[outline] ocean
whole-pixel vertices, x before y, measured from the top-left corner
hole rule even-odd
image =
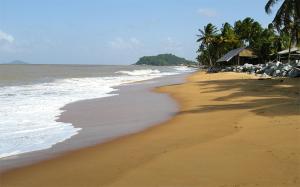
[[[141,66],[119,66],[97,65],[0,65],[0,158],[51,148],[53,145],[66,140],[79,133],[81,129],[75,127],[71,124],[67,123],[57,122],[58,117],[63,111],[61,108],[67,104],[78,101],[83,100],[115,96],[116,87],[122,85],[156,78],[195,71],[193,69],[185,67],[163,67]]]

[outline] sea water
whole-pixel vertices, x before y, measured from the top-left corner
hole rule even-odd
[[[147,80],[164,76],[174,75],[193,71],[193,69],[185,67],[162,67],[140,66],[95,66],[65,65],[0,65],[0,158],[8,157],[14,155],[51,148],[55,144],[65,141],[80,132],[81,128],[76,128],[71,124],[67,123],[57,122],[58,116],[63,112],[61,108],[67,104],[82,100],[114,96],[113,91],[116,91],[116,87],[123,84],[128,84],[139,81]]]

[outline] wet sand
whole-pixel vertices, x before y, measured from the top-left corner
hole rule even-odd
[[[207,74],[199,72],[191,76],[186,83],[162,87],[156,90],[162,93],[170,94],[179,104],[179,112],[170,120],[143,132],[114,140],[110,142],[71,152],[57,158],[42,162],[38,164],[9,171],[1,174],[1,186],[203,186],[207,187],[214,186],[261,186],[265,187],[284,186],[300,186],[300,90],[299,79],[293,79],[259,80],[251,75],[232,73]]]
[[[109,141],[115,138],[138,132],[157,124],[161,123],[171,118],[179,109],[177,103],[166,94],[153,92],[153,89],[160,86],[183,83],[188,74],[182,74],[180,75],[175,75],[124,85],[117,87],[118,91],[112,93],[118,96],[95,99],[81,101],[69,104],[63,108],[64,112],[59,117],[58,121],[69,123],[81,129],[78,134],[63,142],[55,145],[49,149],[28,153],[0,159],[0,172],[36,163],[45,160],[57,157],[67,152]]]

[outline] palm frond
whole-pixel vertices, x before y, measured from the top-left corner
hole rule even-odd
[[[265,12],[268,14],[272,13],[272,9],[271,8],[280,0],[268,0],[267,4],[265,6]]]
[[[285,0],[284,2],[280,7],[277,12],[273,20],[273,22],[274,26],[278,29],[276,30],[280,30],[282,26],[282,25],[286,24],[284,22],[286,19],[287,11],[286,13],[287,9],[287,3]]]

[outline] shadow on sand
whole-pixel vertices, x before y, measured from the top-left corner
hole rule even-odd
[[[217,103],[213,105],[200,105],[197,109],[186,111],[180,112],[180,114],[193,113],[201,113],[217,111],[222,110],[232,110],[247,109],[261,116],[296,115],[300,115],[300,79],[299,78],[295,79],[282,79],[246,80],[242,79],[230,80],[220,80],[206,81],[196,82],[197,85],[201,86],[202,93],[216,93],[224,91],[232,91],[232,93],[228,95],[214,99]],[[221,104],[217,104],[219,100]],[[248,97],[248,100],[243,98]]]

